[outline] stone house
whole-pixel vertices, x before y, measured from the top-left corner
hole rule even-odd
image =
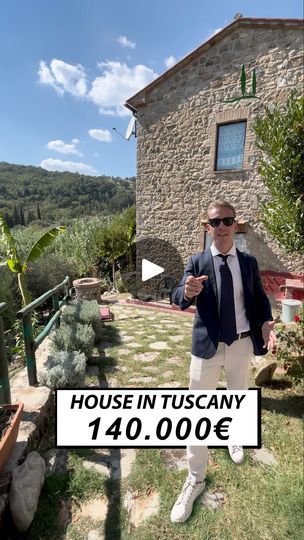
[[[303,90],[303,19],[272,19],[244,18],[239,16],[232,22],[128,100],[125,104],[137,118],[137,180],[136,195],[137,217],[137,236],[139,240],[155,237],[171,243],[185,263],[189,255],[206,248],[209,241],[204,230],[204,211],[214,198],[225,198],[235,205],[240,228],[236,244],[257,256],[261,269],[282,272],[304,272],[300,256],[288,255],[279,243],[264,229],[259,216],[259,201],[267,198],[267,190],[258,174],[258,155],[251,126],[257,114],[262,114],[265,105],[271,105],[275,101],[284,101],[293,89]],[[244,64],[249,94],[254,70],[256,75],[256,97],[229,102],[230,98],[241,95],[240,80],[242,66]],[[166,262],[166,272],[174,274],[174,258]],[[151,251],[149,256],[152,261],[154,256]]]

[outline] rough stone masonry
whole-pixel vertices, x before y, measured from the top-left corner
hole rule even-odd
[[[301,94],[303,86],[303,28],[298,21],[276,20],[276,24],[264,19],[264,23],[249,23],[255,19],[246,19],[248,24],[237,22],[230,31],[220,33],[211,38],[200,54],[194,54],[193,59],[174,70],[158,84],[128,100],[138,110],[137,170],[137,238],[141,240],[153,236],[173,243],[185,263],[189,255],[203,249],[203,226],[199,220],[202,213],[214,198],[224,198],[232,202],[237,210],[237,217],[248,222],[246,241],[248,250],[258,258],[260,268],[278,271],[303,272],[302,259],[294,255],[288,255],[275,239],[268,234],[261,223],[259,212],[260,202],[267,198],[267,191],[258,173],[258,155],[251,126],[258,113],[262,114],[265,105],[271,106],[275,100],[284,101],[293,89],[298,89]],[[215,171],[216,133],[218,123],[247,120],[243,168],[235,171]],[[248,99],[233,103],[224,103],[220,101],[240,93],[240,77],[242,64],[246,65],[247,91],[250,91],[252,69],[256,70],[258,99]],[[175,268],[173,259],[166,271],[174,275]]]

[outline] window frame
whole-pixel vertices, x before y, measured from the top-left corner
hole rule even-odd
[[[214,172],[218,173],[234,171],[242,171],[244,168],[245,157],[246,143],[247,127],[248,125],[247,118],[243,119],[237,119],[232,121],[222,122],[216,124],[216,128],[215,149],[215,153]],[[232,125],[234,124],[245,124],[245,133],[243,145],[243,150],[242,163],[241,167],[235,168],[229,168],[219,169],[217,168],[218,164],[218,153],[219,139],[219,135],[220,127],[227,125]]]
[[[219,180],[223,177],[229,179],[233,176],[234,179],[244,179],[244,175],[248,171],[252,169],[251,157],[256,155],[255,146],[255,137],[251,126],[253,119],[248,107],[242,107],[235,109],[225,109],[220,112],[215,112],[207,132],[210,142],[209,167],[209,172],[210,178],[219,179]],[[243,162],[243,169],[235,169],[215,170],[216,162],[215,158],[217,143],[217,125],[238,122],[242,121],[246,121],[247,123]]]

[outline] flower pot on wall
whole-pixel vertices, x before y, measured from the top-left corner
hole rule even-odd
[[[5,432],[3,436],[0,436],[0,475],[3,470],[8,460],[15,445],[17,438],[24,405],[22,402],[14,404],[6,404],[0,405],[0,411],[6,410],[14,413]]]

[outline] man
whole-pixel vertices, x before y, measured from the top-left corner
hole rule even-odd
[[[248,390],[250,360],[251,354],[262,355],[275,346],[276,339],[273,330],[273,320],[269,301],[263,289],[256,259],[250,255],[235,248],[234,235],[237,229],[235,208],[228,202],[219,200],[210,205],[207,212],[209,221],[205,228],[213,239],[211,247],[205,252],[191,256],[180,284],[173,295],[173,301],[183,309],[187,308],[196,300],[196,311],[193,328],[190,374],[190,390],[212,390],[216,388],[221,368],[224,367],[228,390]],[[171,522],[185,522],[191,514],[194,501],[204,489],[207,464],[207,447],[197,446],[187,446],[189,474],[181,493],[171,511]],[[241,464],[244,458],[243,448],[239,446],[231,446],[228,451],[234,463]]]

